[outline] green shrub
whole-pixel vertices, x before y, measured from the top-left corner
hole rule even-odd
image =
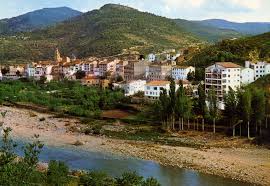
[[[143,177],[138,175],[136,172],[126,172],[125,174],[124,172],[120,178],[117,178],[117,181],[118,185],[125,186],[141,186],[143,182]]]
[[[67,184],[69,181],[68,175],[69,173],[69,169],[67,165],[65,163],[56,161],[50,161],[49,164],[47,174],[47,183],[50,185],[61,186]]]
[[[102,134],[101,133],[102,127],[101,125],[96,125],[92,127],[93,133],[93,134],[98,135]]]
[[[80,177],[80,181],[79,183],[80,185],[89,186],[117,186],[116,181],[115,179],[107,175],[106,173],[102,172],[88,172],[90,173],[85,174]]]

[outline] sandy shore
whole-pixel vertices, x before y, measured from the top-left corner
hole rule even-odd
[[[12,135],[15,137],[25,138],[29,139],[36,134],[40,134],[40,140],[47,145],[53,145],[58,146],[75,144],[74,143],[78,140],[84,143],[84,145],[79,147],[86,150],[99,151],[111,153],[118,155],[124,155],[136,157],[148,160],[152,160],[164,165],[177,166],[177,167],[193,169],[201,172],[244,181],[255,184],[262,185],[270,185],[270,150],[253,146],[249,146],[244,148],[218,148],[196,149],[188,147],[174,147],[170,146],[153,144],[144,142],[128,141],[124,140],[110,139],[103,137],[99,137],[86,135],[82,135],[78,133],[70,132],[69,130],[71,126],[79,128],[81,123],[75,119],[61,118],[55,118],[49,114],[43,114],[27,110],[8,107],[0,107],[1,111],[6,110],[8,111],[5,119],[4,120],[5,124],[13,129]],[[41,118],[45,118],[44,122]]]

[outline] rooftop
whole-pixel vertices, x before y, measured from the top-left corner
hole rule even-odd
[[[190,67],[191,66],[176,66],[172,68],[176,69],[186,69]]]
[[[241,66],[231,62],[217,62],[216,64],[221,66],[225,68],[241,68]]]
[[[146,84],[148,86],[165,86],[171,83],[169,82],[171,81],[152,81]]]

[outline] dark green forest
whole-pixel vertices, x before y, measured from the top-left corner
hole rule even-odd
[[[269,61],[270,59],[270,33],[265,33],[265,34],[233,40],[224,40],[220,42],[215,45],[208,46],[203,49],[192,57],[192,59],[188,61],[188,64],[198,67],[204,68],[216,62],[223,61],[234,62],[243,66],[245,61],[250,59],[250,53],[257,50],[259,59]]]

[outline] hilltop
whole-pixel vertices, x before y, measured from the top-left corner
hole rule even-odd
[[[136,51],[146,53],[166,49],[186,47],[192,45],[197,45],[204,42],[178,25],[172,20],[167,18],[148,13],[142,12],[132,8],[124,6],[112,4],[108,4],[98,10],[94,10],[45,29],[21,34],[15,37],[4,37],[0,42],[4,49],[2,59],[10,61],[21,60],[34,60],[52,58],[54,47],[58,46],[62,52],[66,55],[74,54],[78,57],[83,58],[91,55],[102,56],[108,56],[121,53],[126,50]]]
[[[0,20],[0,34],[10,34],[18,32],[33,31],[33,30],[42,28],[53,25],[60,22],[70,19],[70,18],[78,16],[82,14],[82,13],[76,10],[66,7],[60,7],[56,8],[46,8],[27,13],[19,16],[8,19],[4,19]]]
[[[226,39],[239,38],[244,36],[244,34],[242,34],[232,29],[229,29],[219,28],[213,25],[205,25],[198,21],[190,21],[182,19],[175,19],[175,21],[178,25],[182,27],[187,31],[193,34],[201,39],[212,43]]]
[[[249,22],[241,23],[233,22],[225,20],[219,19],[210,19],[206,20],[200,21],[195,21],[195,23],[198,23],[205,26],[209,26],[221,29],[228,29],[233,30],[240,33],[247,35],[257,35],[262,34],[268,32],[270,32],[270,22]]]
[[[249,54],[251,51],[258,50],[260,59],[266,60],[269,61],[270,57],[270,32],[267,33],[255,36],[242,38],[233,40],[224,40],[214,45],[209,46],[205,48],[195,55],[188,63],[194,65],[194,64],[198,67],[203,67],[203,68],[215,62],[220,61],[229,61],[237,63],[241,65],[244,65],[244,61],[249,59]]]

